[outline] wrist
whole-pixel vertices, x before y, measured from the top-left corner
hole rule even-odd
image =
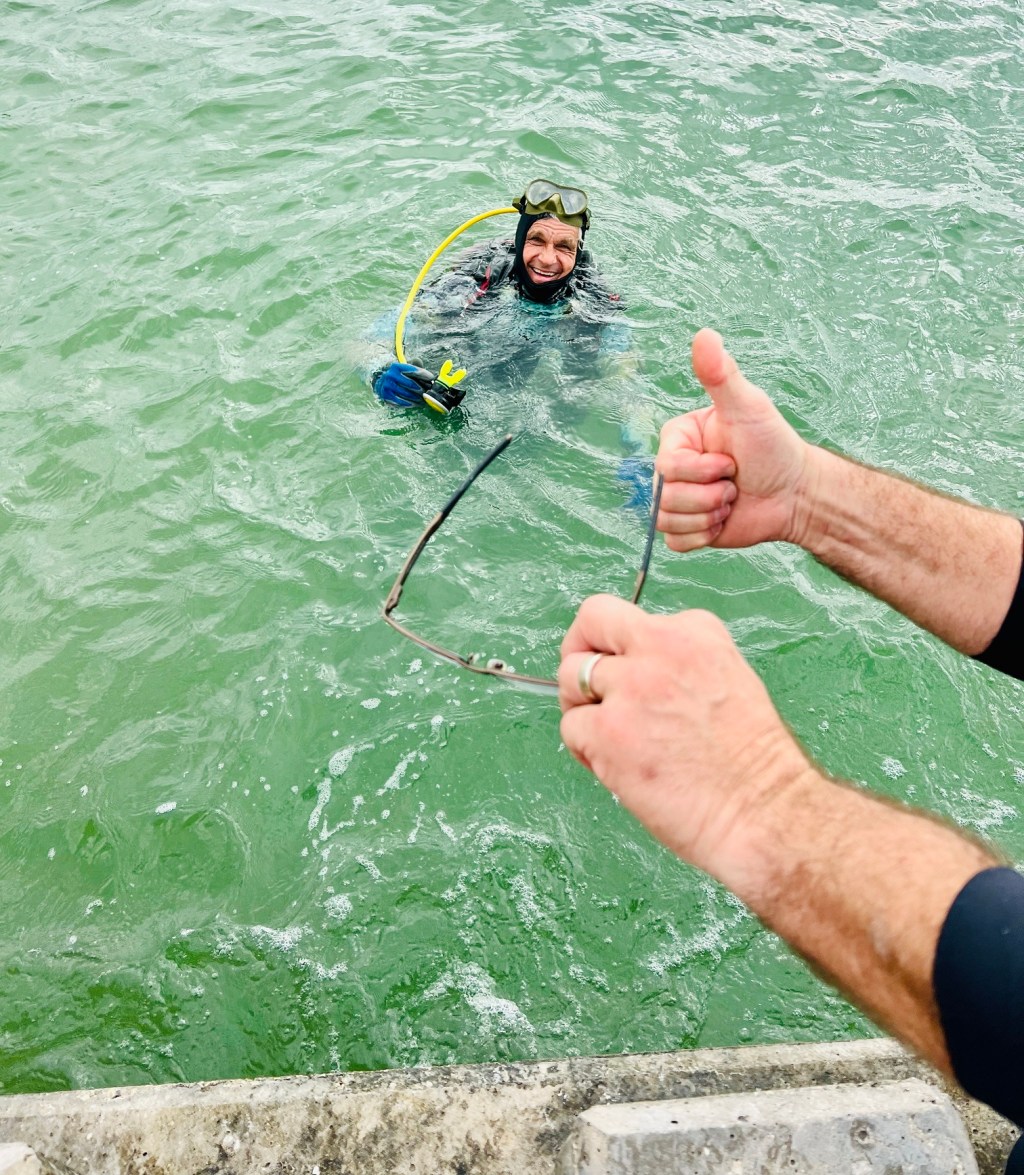
[[[802,474],[796,490],[789,528],[783,540],[799,546],[813,554],[818,554],[829,533],[828,504],[839,467],[843,464],[842,460],[827,450],[803,441],[804,448]]]
[[[736,766],[745,780],[720,803],[703,852],[693,854],[690,860],[720,881],[757,911],[759,895],[774,885],[781,864],[779,848],[793,823],[801,818],[811,801],[824,786],[835,786],[807,757],[780,720],[779,730],[749,743],[741,759],[737,757]]]

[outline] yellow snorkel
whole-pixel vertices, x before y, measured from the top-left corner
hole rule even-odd
[[[465,222],[446,237],[430,256],[415,279],[403,306],[396,324],[395,341],[395,351],[399,362],[406,363],[403,345],[404,326],[415,297],[432,266],[445,249],[462,233],[480,221],[496,215],[511,213],[515,214],[518,210],[512,207],[492,210],[478,215]],[[424,393],[424,402],[433,409],[447,415],[461,400],[464,393],[449,394],[467,374],[463,368],[455,370],[453,362],[449,359],[443,363],[432,389]]]

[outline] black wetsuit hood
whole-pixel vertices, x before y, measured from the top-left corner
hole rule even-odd
[[[557,219],[548,212],[540,215],[520,214],[516,232],[514,246],[513,279],[522,296],[535,303],[549,304],[569,296],[578,264],[583,252],[582,247],[582,232],[573,269],[564,277],[551,282],[535,283],[529,275],[522,258],[523,249],[528,231],[534,222],[543,219]]]

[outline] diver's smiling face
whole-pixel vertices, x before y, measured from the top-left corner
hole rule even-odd
[[[522,250],[522,262],[532,280],[538,284],[558,280],[568,276],[576,263],[579,240],[579,229],[553,218],[545,218],[530,225]]]

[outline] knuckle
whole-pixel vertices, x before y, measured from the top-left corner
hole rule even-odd
[[[713,613],[704,609],[693,609],[678,615],[688,643],[692,647],[700,649],[705,657],[713,648],[733,647],[733,642],[727,627],[721,619]]]
[[[655,471],[663,477],[667,487],[675,483],[686,480],[685,455],[683,451],[671,448],[667,448],[663,442],[655,459]]]
[[[613,597],[605,593],[593,595],[584,600],[579,609],[579,615],[589,618],[605,610]]]

